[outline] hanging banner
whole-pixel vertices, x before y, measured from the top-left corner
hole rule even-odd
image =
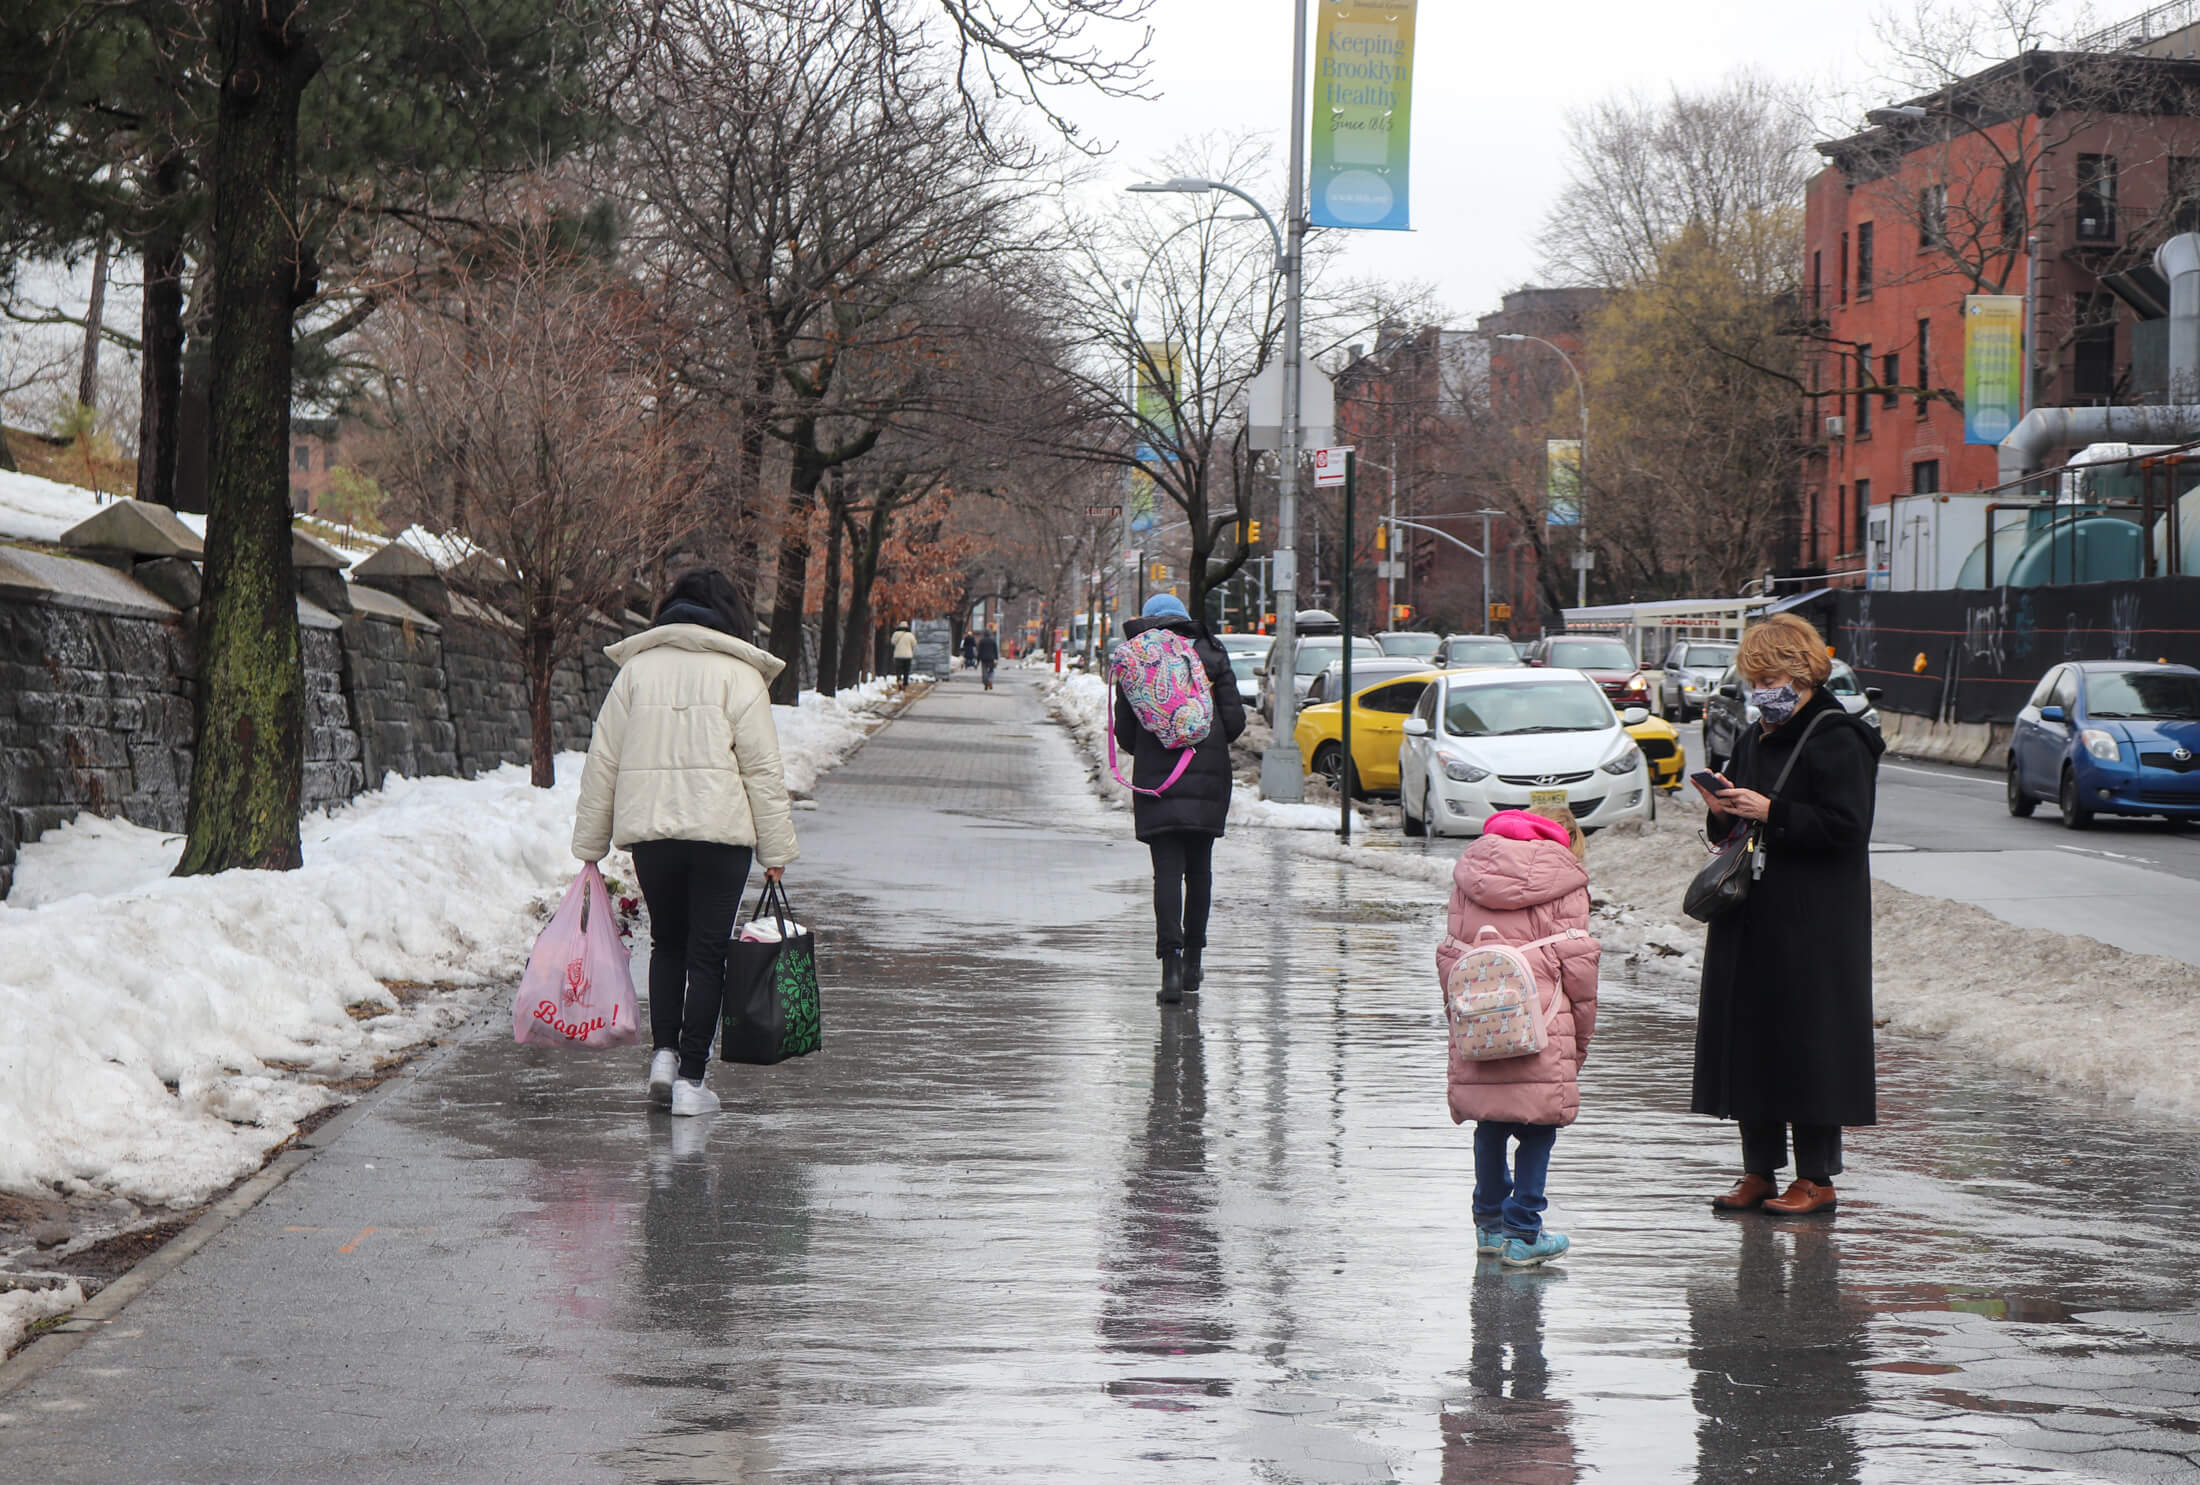
[[[2022,417],[2024,298],[2020,295],[1967,295],[1964,301],[1964,350],[1965,444],[1998,445]]]
[[[1179,431],[1175,411],[1179,385],[1179,356],[1176,347],[1166,342],[1143,342],[1134,364],[1135,405],[1139,424],[1139,459],[1149,461],[1176,460],[1175,445]]]
[[[1580,482],[1582,445],[1580,440],[1548,439],[1546,443],[1547,471],[1547,507],[1546,524],[1552,526],[1572,526],[1580,523]]]
[[[1318,21],[1314,46],[1309,220],[1317,227],[1379,230],[1409,229],[1408,157],[1415,0],[1390,0],[1382,5],[1355,0],[1318,0]]]

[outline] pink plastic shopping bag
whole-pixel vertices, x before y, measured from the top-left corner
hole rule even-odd
[[[555,914],[536,942],[515,997],[513,1010],[514,1040],[600,1047],[631,1045],[638,1038],[637,1005],[627,949],[619,930],[604,880],[596,864],[588,863],[572,884]]]

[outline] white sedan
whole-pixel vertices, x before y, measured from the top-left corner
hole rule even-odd
[[[1647,718],[1641,707],[1617,714],[1596,682],[1579,671],[1555,669],[1491,669],[1448,674],[1429,686],[1405,724],[1400,760],[1404,829],[1408,835],[1480,834],[1490,814],[1564,802],[1586,830],[1652,814],[1651,785],[1642,750],[1623,728]]]

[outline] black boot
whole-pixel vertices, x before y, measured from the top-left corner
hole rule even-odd
[[[1201,961],[1202,947],[1187,945],[1182,954],[1182,989],[1186,995],[1198,994],[1204,981]]]
[[[1162,984],[1157,996],[1157,1001],[1163,1004],[1178,1004],[1183,1001],[1185,989],[1184,976],[1184,957],[1181,950],[1166,950],[1161,953]]]

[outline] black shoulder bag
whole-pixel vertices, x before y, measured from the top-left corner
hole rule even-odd
[[[1744,901],[1754,880],[1763,873],[1764,865],[1762,822],[1750,822],[1746,828],[1733,832],[1695,876],[1684,895],[1683,910],[1691,918],[1708,923],[1733,911]],[[1824,710],[1810,720],[1767,797],[1776,801],[1784,787],[1813,731],[1833,713]]]

